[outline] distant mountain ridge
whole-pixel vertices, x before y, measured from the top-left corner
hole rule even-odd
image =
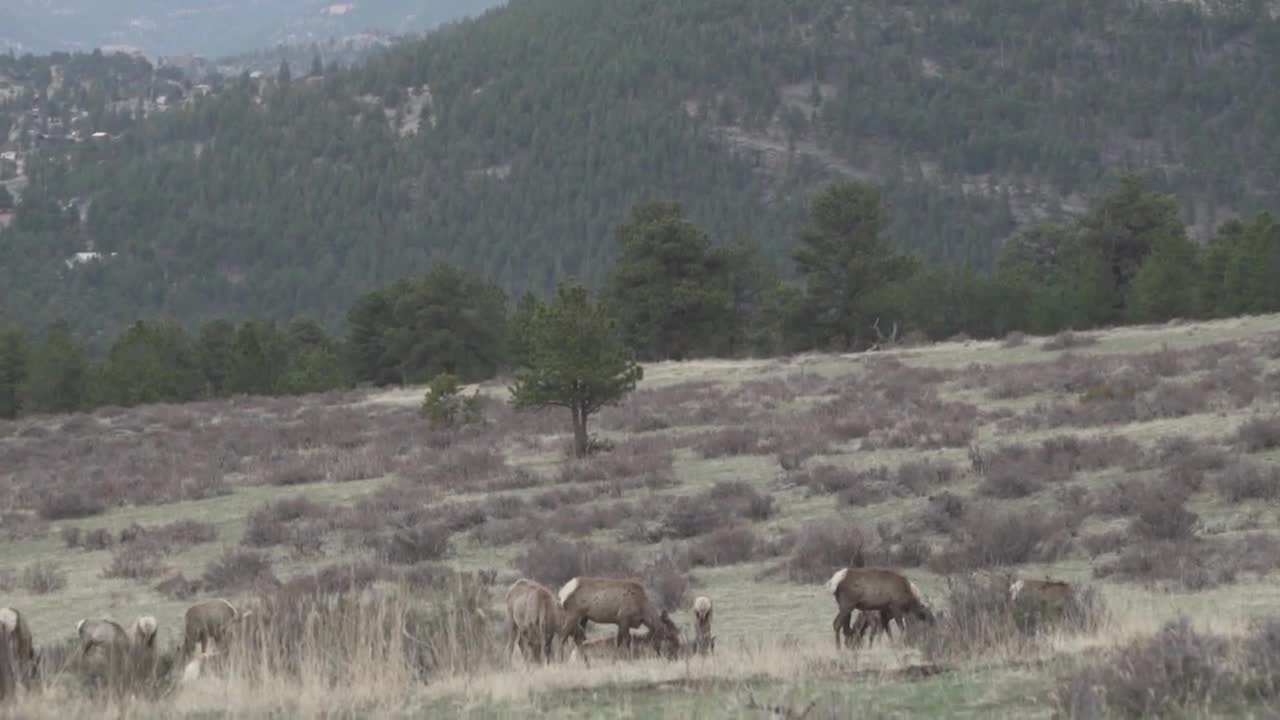
[[[30,52],[87,51],[102,47],[134,49],[151,57],[192,54],[210,57],[229,55],[265,47],[321,42],[333,37],[372,31],[403,33],[425,31],[445,22],[479,14],[501,4],[503,0],[272,0],[110,0],[8,0],[0,5],[0,51]]]

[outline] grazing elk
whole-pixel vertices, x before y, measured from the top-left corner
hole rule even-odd
[[[519,645],[523,658],[530,652],[545,664],[551,660],[555,636],[563,628],[565,614],[559,598],[548,588],[530,579],[522,578],[515,581],[506,592],[506,615],[509,634],[508,657]],[[580,640],[584,630],[580,626],[574,629],[575,638]]]
[[[711,633],[711,627],[713,612],[713,604],[708,596],[698,596],[694,601],[693,606],[695,625],[695,638],[694,649],[697,654],[704,655],[714,651],[715,638]]]
[[[849,638],[853,631],[850,622],[853,612],[857,610],[862,612],[879,611],[881,628],[888,634],[890,620],[896,620],[900,628],[904,628],[903,617],[913,616],[932,624],[936,621],[933,613],[924,603],[915,585],[904,576],[894,571],[882,568],[842,568],[834,573],[826,584],[828,591],[832,592],[838,607],[838,612],[832,623],[837,650],[841,647],[842,637]]]
[[[184,659],[189,658],[198,644],[202,653],[206,650],[211,640],[221,648],[225,634],[232,623],[241,622],[253,615],[252,611],[239,612],[231,603],[223,599],[216,599],[199,603],[188,608],[184,614],[184,636],[180,657]]]
[[[137,617],[128,629],[129,638],[133,647],[145,650],[154,654],[158,628],[158,620],[153,616],[147,615]]]
[[[11,607],[0,607],[0,628],[5,631],[7,642],[11,645],[12,657],[17,664],[20,674],[26,679],[33,679],[37,672],[38,659],[36,654],[31,631],[29,626],[21,612]]]
[[[100,618],[98,619],[81,619],[77,624],[77,634],[80,640],[81,650],[80,657],[85,657],[95,648],[103,648],[107,653],[126,652],[131,645],[129,633],[119,624],[109,619]]]
[[[644,626],[649,630],[648,640],[658,654],[674,658],[679,650],[679,631],[666,611],[659,611],[640,582],[636,580],[579,576],[568,581],[558,593],[565,614],[560,634],[560,644],[562,648],[572,633],[576,645],[581,647],[584,637],[581,633],[587,621],[603,624],[615,624],[618,629],[616,640],[617,646],[630,645],[630,629]],[[583,653],[584,664],[588,660]]]

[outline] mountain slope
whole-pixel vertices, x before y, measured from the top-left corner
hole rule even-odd
[[[105,46],[130,46],[152,55],[200,54],[208,56],[234,53],[257,47],[313,41],[372,30],[403,32],[427,30],[447,21],[478,14],[498,4],[502,0],[429,0],[420,3],[403,0],[275,0],[266,3],[253,0],[77,0],[18,0],[0,5],[0,50],[10,47],[18,51],[37,52],[84,50]]]
[[[229,80],[191,107],[151,119],[116,143],[79,147],[67,156],[41,155],[15,229],[0,236],[2,302],[21,318],[76,316],[93,329],[111,328],[148,312],[195,320],[215,315],[312,316],[334,326],[354,295],[445,257],[495,277],[511,291],[544,290],[568,274],[598,284],[615,250],[611,230],[631,204],[646,198],[678,199],[717,239],[750,234],[781,258],[801,223],[808,193],[833,177],[869,177],[885,187],[894,241],[936,262],[989,266],[1000,243],[1017,225],[1077,211],[1109,176],[1125,168],[1147,172],[1158,186],[1177,193],[1202,230],[1236,213],[1280,206],[1280,98],[1271,88],[1280,57],[1280,25],[1263,6],[1210,15],[1184,4],[1105,6],[1061,0],[1030,4],[1006,0],[874,2],[823,0],[627,0],[519,0],[510,6],[394,49],[355,69],[309,80]],[[89,249],[118,255],[68,271],[61,259]],[[83,224],[49,209],[71,198],[90,201]]]

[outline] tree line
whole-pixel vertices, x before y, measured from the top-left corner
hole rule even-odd
[[[561,282],[550,306],[532,291],[513,299],[494,281],[439,260],[426,272],[360,296],[347,311],[343,333],[331,337],[319,323],[211,320],[190,331],[172,320],[138,320],[112,341],[100,358],[61,320],[32,337],[12,323],[0,328],[0,417],[245,395],[294,395],[355,386],[420,384],[446,374],[470,383],[515,371],[528,396],[553,405],[554,367],[604,353],[632,386],[637,379],[620,356],[636,361],[773,355],[813,350],[862,351],[905,339],[990,338],[1017,331],[1042,334],[1112,325],[1280,311],[1280,225],[1270,213],[1223,223],[1206,245],[1191,241],[1173,196],[1152,190],[1137,177],[1125,176],[1074,222],[1038,224],[1005,243],[993,272],[929,268],[915,255],[896,250],[885,236],[890,217],[877,187],[857,181],[832,184],[810,203],[808,223],[790,242],[793,281],[752,240],[715,238],[691,220],[678,202],[638,203],[613,230],[618,259],[593,300],[576,280]],[[585,398],[578,404],[593,411],[599,398]]]

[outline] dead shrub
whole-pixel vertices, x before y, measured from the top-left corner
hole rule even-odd
[[[59,591],[67,586],[67,578],[60,565],[52,561],[37,561],[24,567],[20,580],[20,585],[33,595],[43,595]]]
[[[441,559],[449,553],[451,529],[443,523],[424,523],[411,528],[401,528],[392,533],[383,544],[383,554],[387,562],[398,564],[413,564]]]
[[[1237,429],[1235,436],[1235,443],[1246,452],[1255,453],[1280,448],[1280,415],[1267,418],[1254,417],[1242,423]]]
[[[1180,493],[1170,493],[1151,488],[1138,496],[1137,517],[1130,523],[1131,532],[1143,537],[1154,540],[1186,540],[1194,537],[1200,521],[1199,516],[1185,507],[1185,496]]]
[[[1225,564],[1212,562],[1210,548],[1204,543],[1191,540],[1135,543],[1130,542],[1113,562],[1094,566],[1093,573],[1095,577],[1152,584],[1162,581],[1168,581],[1188,590],[1195,591],[1204,590],[1235,579],[1235,569]]]
[[[1089,585],[1076,585],[1071,599],[1060,613],[1047,612],[1031,603],[1011,601],[1008,591],[1016,576],[1008,572],[946,578],[946,589],[938,603],[946,608],[933,627],[908,626],[907,642],[919,648],[930,661],[938,662],[983,656],[997,649],[1017,651],[1030,648],[1045,637],[1046,632],[1081,634],[1094,633],[1107,622],[1109,615],[1100,593]]]
[[[690,583],[686,573],[674,560],[668,557],[661,557],[647,565],[643,572],[644,583],[653,600],[661,610],[674,611],[685,605]]]
[[[532,578],[555,589],[574,577],[592,575],[630,577],[636,575],[634,558],[630,552],[623,548],[585,541],[574,542],[553,536],[547,536],[533,544],[512,563],[524,576]]]
[[[99,528],[85,532],[81,545],[86,550],[105,550],[111,548],[115,543],[115,538],[110,531],[104,528]]]
[[[232,549],[228,548],[206,567],[201,579],[203,587],[208,592],[229,592],[249,589],[259,584],[274,585],[279,583],[271,569],[272,564],[268,554],[253,551]]]
[[[1263,467],[1255,463],[1244,461],[1232,465],[1218,475],[1215,483],[1218,494],[1225,503],[1237,503],[1253,500],[1273,500],[1280,496],[1280,467],[1273,466]]]
[[[915,496],[925,496],[935,487],[949,484],[959,476],[959,470],[955,465],[931,460],[921,460],[917,461],[908,461],[899,466],[895,474],[896,486]]]
[[[1055,695],[1059,709],[1074,716],[1098,717],[1109,714],[1131,717],[1168,717],[1202,713],[1214,702],[1232,703],[1239,700],[1241,687],[1228,662],[1229,644],[1224,638],[1195,631],[1187,617],[1181,617],[1168,623],[1151,637],[1135,639],[1112,654],[1106,662],[1088,666],[1062,679]]]
[[[1038,492],[1044,487],[1043,482],[1038,476],[1027,472],[1018,466],[1005,465],[990,470],[977,489],[978,493],[984,496],[1001,499],[1016,499],[1026,497]]]
[[[763,521],[773,516],[775,512],[773,496],[762,494],[753,486],[743,481],[717,481],[705,496],[705,502],[723,508],[730,513],[752,521]]]
[[[40,517],[50,521],[80,519],[101,514],[106,511],[106,505],[99,496],[87,490],[64,490],[45,491],[40,497],[37,504],[37,511]]]
[[[253,547],[268,547],[284,543],[290,535],[290,523],[300,519],[322,516],[328,511],[327,506],[315,502],[302,495],[267,502],[249,515],[241,542],[245,545]]]
[[[808,523],[797,533],[790,555],[779,567],[766,572],[772,574],[781,571],[789,581],[800,583],[813,583],[828,580],[835,570],[847,566],[860,567],[875,559],[871,546],[863,532],[840,517],[834,516]]]
[[[957,534],[961,537],[946,551],[934,557],[931,566],[938,572],[1016,565],[1031,562],[1052,562],[1064,556],[1070,549],[1072,532],[1078,524],[1078,518],[1061,514],[1049,515],[1036,508],[1020,510],[1000,510],[990,507],[978,507],[970,510],[958,525]]]
[[[733,456],[760,454],[763,450],[761,436],[758,430],[750,427],[730,427],[701,434],[693,447],[705,459]]]
[[[76,548],[80,546],[82,538],[82,533],[81,528],[74,526],[64,526],[60,532],[60,536],[67,548]]]
[[[1133,540],[1127,531],[1116,530],[1102,532],[1085,535],[1079,538],[1080,544],[1088,554],[1090,558],[1096,558],[1101,555],[1118,552],[1129,546]]]
[[[144,581],[149,581],[167,572],[168,568],[162,561],[162,554],[152,546],[145,544],[130,543],[121,546],[113,553],[111,564],[101,572],[104,578],[117,578]]]
[[[202,582],[198,580],[189,580],[181,573],[169,577],[157,584],[154,588],[158,593],[175,600],[188,600],[193,598],[202,590]]]
[[[717,529],[690,542],[688,546],[688,552],[691,564],[698,566],[720,566],[748,562],[754,559],[758,544],[758,539],[754,531],[747,525],[735,525]]]
[[[1046,351],[1055,351],[1064,350],[1095,345],[1098,341],[1094,335],[1077,333],[1071,330],[1064,330],[1055,336],[1043,342],[1040,347]]]
[[[1142,421],[1154,419],[1185,417],[1207,411],[1210,407],[1211,395],[1198,385],[1165,381],[1156,386],[1153,390],[1140,397],[1135,405],[1136,419]]]

